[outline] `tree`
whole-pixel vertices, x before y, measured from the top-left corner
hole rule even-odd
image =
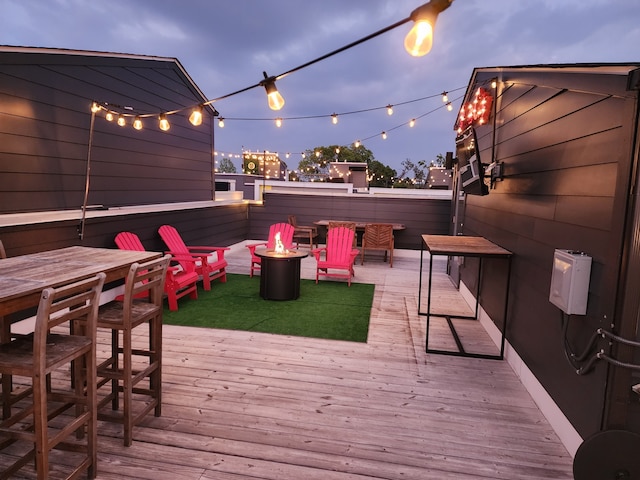
[[[347,146],[330,145],[328,146],[319,146],[306,151],[298,166],[298,174],[300,179],[304,181],[323,180],[329,177],[329,164],[332,162],[361,162],[365,163],[369,166],[374,159],[373,153],[361,144],[357,147],[351,145]]]
[[[225,157],[226,158],[222,158],[219,164],[218,168],[218,172],[223,173],[237,173],[236,167],[230,159]]]
[[[378,161],[374,160],[368,164],[369,178],[369,186],[374,187],[382,187],[389,188],[393,186],[396,178],[397,172],[389,166],[385,165]]]

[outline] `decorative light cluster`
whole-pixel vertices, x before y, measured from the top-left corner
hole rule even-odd
[[[487,123],[491,114],[491,108],[493,101],[493,97],[487,90],[482,87],[478,87],[472,100],[466,104],[461,105],[458,121],[458,133],[463,132],[469,125],[481,125]]]

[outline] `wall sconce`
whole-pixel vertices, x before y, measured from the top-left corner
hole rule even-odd
[[[425,55],[430,52],[433,44],[433,35],[436,21],[438,14],[448,8],[454,0],[431,0],[430,2],[417,8],[411,13],[410,18],[415,24],[405,38],[404,44],[406,50],[410,55],[418,57]]]
[[[260,84],[264,86],[267,93],[269,107],[273,110],[279,110],[283,107],[285,102],[282,96],[278,91],[275,84],[276,78],[274,77],[269,77],[266,72],[263,72],[264,80]]]

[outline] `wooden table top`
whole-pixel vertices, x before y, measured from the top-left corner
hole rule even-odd
[[[422,239],[427,249],[434,255],[450,255],[471,256],[494,257],[508,257],[512,255],[511,252],[497,245],[483,237],[469,236],[433,235],[428,235],[424,234]]]
[[[376,223],[383,223],[388,224],[388,222],[364,222],[352,220],[328,220],[324,219],[313,222],[315,225],[322,226],[328,226],[329,222],[333,221],[340,222],[352,222],[356,224],[356,229],[364,229],[367,224]],[[395,223],[391,223],[393,226],[393,230],[403,230],[406,228],[404,224]]]
[[[106,282],[122,279],[126,276],[131,265],[136,262],[143,262],[158,258],[163,254],[159,252],[147,252],[77,246],[13,257],[0,260],[0,316],[38,305],[40,294],[44,288],[57,286],[103,272],[107,275]]]

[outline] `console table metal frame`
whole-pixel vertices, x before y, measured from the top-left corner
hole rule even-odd
[[[511,270],[511,261],[512,253],[482,237],[437,235],[422,235],[420,262],[420,271],[418,301],[418,314],[427,317],[426,324],[426,333],[425,352],[429,353],[499,360],[504,359],[504,352],[506,336],[508,307],[508,300]],[[503,325],[499,355],[466,352],[451,318],[477,320],[478,316],[481,277],[482,273],[483,258],[502,258],[508,261],[503,318]],[[475,296],[476,300],[475,307],[475,312],[473,316],[465,316],[443,313],[431,313],[431,306],[433,259],[435,255],[450,256],[477,257],[479,261],[478,273]],[[434,349],[429,348],[430,316],[445,318],[457,347],[459,351]],[[422,290],[423,258],[425,246],[430,253],[429,266],[427,309],[426,313],[421,310]]]

